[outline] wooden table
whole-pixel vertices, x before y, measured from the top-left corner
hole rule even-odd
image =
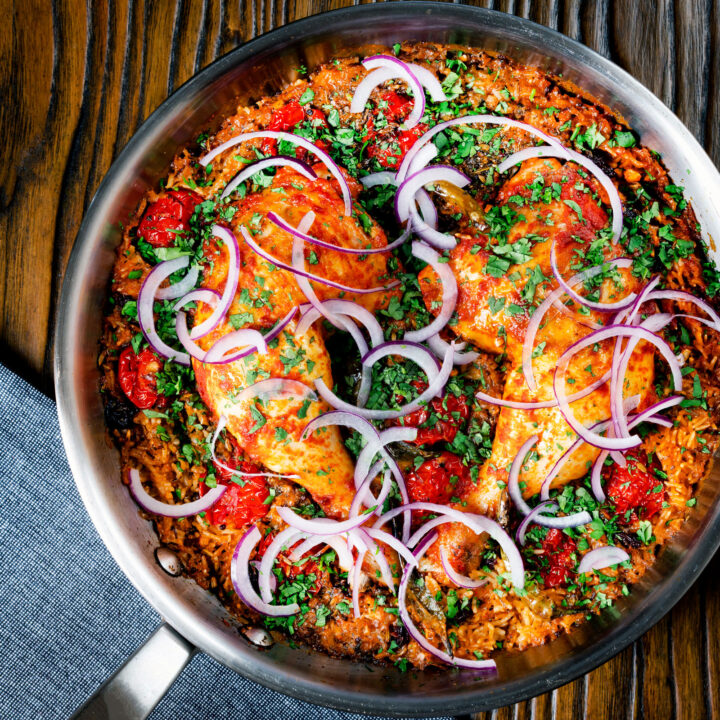
[[[3,13],[4,30],[0,32],[2,100],[0,107],[0,359],[43,390],[52,393],[52,330],[64,269],[84,211],[109,165],[143,120],[177,87],[211,61],[254,36],[292,20],[321,11],[352,4],[352,0],[203,0],[152,1],[148,0],[55,0],[51,3],[18,2]],[[720,555],[670,614],[630,648],[587,676],[544,696],[477,717],[519,720],[629,718],[695,720],[720,717]],[[720,162],[720,3],[709,0],[607,1],[548,0],[541,2],[489,2],[476,3],[538,21],[580,40],[628,70],[675,110],[716,161]]]

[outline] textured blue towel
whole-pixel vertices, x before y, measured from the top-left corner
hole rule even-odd
[[[77,493],[63,449],[54,403],[0,364],[0,702],[0,718],[18,720],[67,718],[151,633],[160,622],[157,615],[124,576],[98,536]],[[151,717],[172,720],[251,718],[262,720],[333,720],[364,717],[324,709],[286,697],[240,677],[202,653],[193,659]]]

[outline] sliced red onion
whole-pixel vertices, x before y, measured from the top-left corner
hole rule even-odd
[[[590,431],[577,421],[568,403],[565,388],[565,372],[570,359],[581,350],[604,340],[620,337],[636,338],[653,344],[669,365],[676,392],[682,389],[682,378],[681,369],[673,352],[666,342],[642,326],[618,326],[614,325],[591,333],[584,338],[572,344],[559,358],[554,376],[553,389],[561,412],[566,421],[577,434],[590,444],[601,449],[616,450],[624,450],[641,444],[641,439],[636,435],[625,438],[607,438]]]
[[[439,552],[443,569],[448,578],[459,587],[467,589],[475,589],[485,585],[488,581],[486,577],[478,580],[474,580],[464,575],[457,572],[453,567],[451,561],[446,552],[445,547],[441,545]]]
[[[408,563],[405,567],[398,591],[398,606],[400,617],[410,636],[424,649],[435,657],[448,664],[469,668],[485,672],[496,672],[496,665],[493,660],[467,660],[453,657],[431,644],[413,622],[407,609],[407,590],[410,578],[414,565]],[[427,537],[414,551],[415,560],[417,564],[430,546],[437,539],[437,533]]]
[[[395,198],[395,212],[399,222],[403,222],[409,219],[413,201],[417,192],[427,185],[438,182],[447,182],[461,188],[469,184],[470,180],[465,174],[453,167],[445,165],[435,165],[423,169],[407,177],[399,186]]]
[[[366,527],[362,530],[375,540],[385,543],[403,557],[406,562],[415,565],[415,560],[414,555],[405,544],[389,533],[376,528]]]
[[[266,340],[259,331],[252,329],[239,329],[226,334],[215,343],[207,352],[203,361],[207,363],[228,363],[256,352],[261,355],[267,354]]]
[[[440,82],[437,78],[428,68],[412,63],[407,63],[407,66],[417,78],[423,86],[428,92],[431,98],[435,102],[442,102],[448,100]]]
[[[179,310],[191,302],[203,302],[215,308],[221,300],[220,294],[213,290],[201,288],[193,290],[186,294],[174,305],[173,309],[176,313],[175,325],[177,337],[189,355],[199,361],[203,361],[207,353],[192,340],[187,325],[187,320],[186,313]]]
[[[432,245],[441,249],[453,249],[457,244],[456,238],[451,234],[438,231],[422,219],[415,208],[411,206],[410,208],[409,225],[416,234],[423,240]]]
[[[359,323],[367,330],[370,337],[372,348],[384,343],[384,336],[382,328],[373,314],[365,308],[352,301],[337,299],[330,299],[322,303],[330,313],[351,317]],[[320,312],[314,308],[310,308],[302,314],[295,331],[295,337],[301,337],[314,322],[322,316]]]
[[[231,562],[231,580],[236,593],[245,605],[259,613],[271,616],[288,616],[297,613],[300,608],[297,603],[281,606],[271,604],[262,600],[255,591],[251,583],[249,573],[249,560],[251,553],[263,536],[257,526],[251,526],[246,532],[235,548]],[[269,591],[270,600],[273,592]]]
[[[433,160],[438,156],[438,148],[433,144],[428,144],[421,148],[415,155],[408,169],[408,175],[411,175],[423,169]]]
[[[357,618],[361,617],[360,594],[363,561],[366,551],[360,551],[355,561],[355,564],[352,570],[350,578],[350,582],[352,586],[352,600],[354,617]]]
[[[162,282],[176,271],[185,267],[189,264],[189,256],[182,256],[175,259],[162,262],[155,266],[145,279],[142,285],[137,301],[137,316],[141,331],[153,350],[160,355],[184,365],[190,365],[190,356],[186,353],[175,350],[161,340],[156,330],[154,320],[154,304],[157,293]]]
[[[319,283],[347,292],[357,294],[369,294],[390,289],[400,284],[399,280],[392,281],[388,285],[369,288],[353,288],[307,272],[298,273],[292,266],[281,262],[265,251],[254,241],[247,229],[244,226],[240,228],[243,237],[252,250],[265,260],[275,266]]]
[[[493,520],[482,515],[467,513],[448,506],[426,502],[414,502],[395,508],[384,514],[374,523],[373,527],[379,528],[391,519],[401,513],[407,511],[421,510],[436,514],[440,516],[425,523],[408,541],[407,546],[412,547],[437,525],[453,522],[459,522],[478,534],[487,533],[500,545],[506,557],[513,585],[522,588],[524,584],[524,568],[522,558],[511,538],[501,526]],[[435,520],[442,521],[435,524]]]
[[[403,339],[410,342],[421,342],[440,332],[451,318],[457,304],[458,294],[457,282],[453,272],[448,263],[440,262],[440,255],[434,250],[421,242],[412,242],[412,255],[429,264],[438,276],[442,284],[442,304],[439,314],[431,323],[423,328],[406,332]]]
[[[267,472],[248,473],[228,465],[219,460],[215,451],[216,444],[220,434],[225,429],[227,422],[227,416],[221,415],[218,422],[210,443],[211,456],[214,464],[232,475],[240,477],[274,477],[292,479],[298,479],[299,475],[285,475]],[[250,399],[257,396],[260,392],[253,395],[250,391],[242,398],[239,397],[254,387],[246,388],[240,393],[236,402],[240,402],[244,399]],[[278,380],[267,380],[262,382],[270,383],[281,382],[294,382],[296,381]]]
[[[582,166],[592,173],[607,192],[613,215],[612,228],[613,236],[612,241],[615,245],[620,238],[622,232],[623,212],[619,192],[609,177],[602,171],[598,165],[588,158],[573,150],[564,148],[560,150],[552,147],[532,147],[520,151],[509,156],[497,167],[498,173],[503,173],[511,167],[530,158],[542,157],[568,159]]]
[[[221,300],[220,294],[214,290],[203,288],[199,288],[189,292],[179,299],[173,307],[173,311],[177,311],[185,307],[192,302],[203,302],[215,308]]]
[[[465,352],[460,352],[466,347],[467,343],[463,342],[457,343],[448,343],[437,334],[427,338],[427,344],[433,352],[439,358],[443,358],[449,347],[453,348],[453,361],[455,365],[465,365],[474,362],[480,357],[480,353],[471,351]]]
[[[621,548],[613,546],[604,546],[593,549],[583,556],[577,569],[577,573],[581,574],[610,567],[624,562],[630,559],[629,554]]]
[[[540,516],[540,513],[547,512],[557,512],[558,506],[551,501],[548,500],[540,503],[522,520],[516,532],[516,540],[521,546],[525,546],[525,537],[530,524],[537,521]]]
[[[533,435],[523,444],[513,460],[509,473],[508,484],[508,488],[509,494],[516,507],[523,515],[527,515],[531,512],[531,508],[525,501],[519,486],[519,475],[523,464],[527,455],[539,440],[538,435]]]
[[[429,383],[428,388],[415,399],[397,410],[378,410],[356,407],[342,400],[329,389],[322,378],[315,379],[315,385],[320,396],[335,409],[348,411],[369,419],[396,419],[404,416],[424,405],[432,398],[440,395],[451,374],[453,366],[453,353],[451,347],[447,352],[442,365],[438,373],[435,359],[424,346],[398,341],[391,341],[372,349],[363,360],[364,364],[373,364],[384,356],[395,355],[405,357],[419,363],[428,376]],[[418,348],[428,354],[432,360],[432,365],[422,358]]]
[[[279,131],[257,131],[239,135],[232,138],[215,148],[200,159],[200,163],[204,168],[216,157],[227,150],[244,142],[256,139],[270,139],[287,141],[303,148],[320,159],[339,184],[345,205],[345,216],[352,216],[352,199],[348,184],[341,170],[328,154],[308,140],[298,135]]]
[[[632,292],[620,301],[609,303],[591,301],[575,292],[571,286],[563,278],[558,267],[555,249],[555,240],[552,240],[550,257],[552,270],[561,288],[575,301],[584,306],[604,312],[615,312],[631,306],[637,295],[636,293]]]
[[[353,531],[361,536],[366,544],[368,553],[375,562],[380,572],[380,578],[385,585],[395,594],[395,584],[389,563],[382,550],[367,532],[362,528]]]
[[[228,184],[221,195],[221,200],[230,195],[240,184],[265,168],[272,167],[290,166],[297,172],[311,181],[317,180],[317,175],[313,169],[304,162],[292,157],[279,155],[253,162],[236,175]]]
[[[565,153],[569,160],[571,151],[565,149],[560,141],[532,126],[510,118],[484,114],[462,116],[440,123],[429,130],[416,141],[405,156],[397,172],[397,182],[401,182],[409,175],[409,168],[417,153],[437,134],[452,126],[480,124],[498,125],[506,127],[515,127],[543,140],[553,147]]]
[[[273,575],[272,570],[275,562],[280,552],[290,549],[296,542],[307,539],[307,533],[302,532],[292,527],[288,527],[278,533],[264,552],[258,572],[258,585],[262,600],[268,603],[272,600],[271,579]]]
[[[414,200],[416,206],[420,213],[422,219],[431,230],[437,230],[438,216],[434,203],[428,193],[423,187],[415,193]],[[413,229],[412,218],[406,229],[407,232]],[[415,211],[415,206],[411,205],[411,211]],[[416,212],[414,216],[417,217]]]
[[[644,411],[633,417],[628,424],[628,428],[632,429],[643,422],[649,422],[670,428],[673,424],[665,418],[655,415],[679,404],[682,400],[682,396],[674,396],[658,402],[652,405]],[[606,502],[606,496],[602,487],[602,469],[606,460],[610,453],[608,450],[603,450],[596,459],[593,465],[591,475],[591,485],[595,499],[600,503]]]
[[[220,301],[210,316],[201,323],[193,328],[190,334],[192,339],[196,340],[208,334],[218,326],[227,313],[236,294],[239,279],[240,263],[240,251],[237,239],[231,231],[224,227],[216,224],[212,229],[213,235],[223,241],[228,250],[228,267],[226,283]]]
[[[371,496],[370,486],[374,479],[382,470],[385,463],[383,458],[374,464],[370,469],[365,478],[359,486],[351,504],[349,512],[349,517],[355,517],[361,514],[360,511],[364,503],[370,508],[375,508],[373,514],[382,514],[382,507],[391,490],[391,481],[392,475],[389,469],[385,471],[381,488],[377,498],[373,501],[366,501],[364,496],[369,493]],[[368,514],[367,509],[363,514]]]
[[[425,98],[422,85],[407,64],[392,56],[379,55],[367,58],[361,62],[367,70],[376,70],[363,79],[356,89],[351,102],[350,113],[363,113],[366,104],[374,88],[392,78],[400,78],[408,83],[413,95],[414,101],[413,109],[403,125],[407,129],[411,129],[419,123],[425,111]]]
[[[370,188],[379,185],[396,185],[395,174],[389,171],[379,171],[381,172],[371,173],[359,179],[365,188]]]
[[[709,315],[712,321],[709,326],[720,332],[720,317],[708,303],[698,298],[687,292],[672,290],[658,290],[649,294],[644,301],[661,300],[671,300],[681,302],[688,302],[694,304]],[[685,316],[705,322],[702,318],[696,318],[693,316]]]
[[[165,300],[179,298],[183,296],[194,288],[199,276],[200,268],[198,265],[192,265],[185,276],[179,281],[165,288],[159,288],[155,295],[156,299]]]
[[[293,510],[288,507],[278,507],[277,511],[280,517],[291,527],[302,532],[317,535],[335,535],[343,533],[361,526],[368,518],[364,516],[355,517],[344,521],[335,521],[324,518],[317,518],[309,519],[296,514]]]
[[[208,510],[222,497],[227,488],[223,486],[219,486],[210,490],[207,494],[197,500],[182,504],[170,504],[162,502],[150,496],[145,490],[142,484],[139,471],[134,468],[129,471],[129,489],[135,500],[145,511],[157,515],[175,518],[189,517]]]
[[[386,246],[377,248],[366,248],[360,249],[352,248],[348,248],[330,243],[316,238],[296,228],[272,211],[267,214],[267,218],[277,226],[295,237],[300,239],[308,243],[331,250],[349,254],[364,255],[382,253],[388,252],[404,243],[406,237],[403,237]]]
[[[549,309],[564,293],[563,287],[559,287],[551,292],[547,296],[536,309],[530,319],[524,339],[522,353],[522,365],[527,384],[531,391],[535,392],[537,388],[532,368],[532,355],[534,348],[535,337],[545,315]],[[573,286],[585,281],[603,272],[605,266],[597,266],[585,270],[575,275],[567,281],[568,285]],[[633,261],[629,258],[621,258],[608,261],[607,265],[612,265],[619,269],[626,269],[632,267]]]
[[[308,552],[320,545],[330,547],[336,552],[340,568],[345,571],[349,571],[353,565],[353,560],[346,539],[339,535],[328,535],[320,537],[310,536],[291,552],[290,556],[291,562],[297,562]]]

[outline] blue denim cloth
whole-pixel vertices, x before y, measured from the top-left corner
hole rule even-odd
[[[84,508],[67,464],[53,402],[0,364],[0,652],[0,718],[14,720],[67,718],[151,633],[159,623],[158,616],[124,576],[101,541]],[[325,709],[291,699],[238,676],[206,655],[197,654],[150,717],[171,720],[246,718],[265,720],[334,720],[363,717]]]

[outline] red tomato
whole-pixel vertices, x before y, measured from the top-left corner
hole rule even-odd
[[[472,483],[469,469],[456,454],[444,452],[437,457],[425,461],[419,467],[408,474],[406,480],[407,488],[411,501],[419,501],[443,504],[448,504],[453,497],[462,497],[468,485]],[[427,513],[422,513],[423,518]]]
[[[132,347],[127,347],[120,353],[118,368],[118,381],[122,390],[135,406],[141,409],[151,408],[158,401],[158,394],[156,388],[156,374],[161,368],[161,361],[148,347],[136,355]]]
[[[195,193],[187,190],[170,190],[156,201],[148,206],[137,229],[137,235],[154,247],[168,247],[173,245],[178,233],[187,231],[189,227],[189,221],[197,204],[202,202],[202,198]]]
[[[411,111],[414,101],[393,91],[387,91],[381,96],[388,106],[381,111],[389,121],[403,121]]]
[[[415,443],[416,445],[431,444],[442,441],[452,442],[460,428],[464,426],[470,414],[470,407],[467,397],[463,395],[457,397],[449,392],[441,398],[434,398],[428,406],[423,407],[405,416],[395,424],[411,427],[417,427],[426,422],[431,412],[438,417],[436,421],[431,427],[420,428]],[[420,381],[415,381],[411,384],[420,392],[424,391],[427,387],[427,383]]]
[[[398,169],[405,155],[419,137],[425,133],[427,129],[427,125],[421,124],[414,128],[399,132],[394,140],[386,135],[384,140],[382,137],[368,145],[367,152],[368,156],[376,158],[383,167],[394,169]]]
[[[647,519],[659,512],[665,498],[665,494],[662,482],[652,470],[661,468],[659,463],[655,457],[652,463],[648,461],[648,456],[641,451],[633,451],[627,455],[627,466],[623,468],[616,464],[604,468],[604,474],[606,481],[607,494],[614,504],[617,515],[622,516],[629,510],[637,511],[641,519]],[[636,516],[633,511],[631,519]],[[658,491],[654,490],[659,487]]]
[[[305,119],[305,111],[298,101],[293,101],[274,111],[267,129],[273,131],[286,131],[290,130]],[[264,139],[261,144],[261,151],[266,155],[272,155],[276,154],[277,146],[277,142],[272,139]],[[310,117],[315,117],[313,112]],[[324,115],[320,114],[324,120]]]
[[[238,528],[258,520],[266,515],[271,505],[265,502],[269,496],[267,484],[264,477],[260,476],[240,477],[241,484],[231,480],[233,474],[215,465],[217,484],[227,485],[228,489],[220,499],[206,514],[206,518],[211,524],[228,526]],[[242,472],[251,473],[261,471],[254,464],[233,458],[224,463]],[[200,485],[200,496],[204,495],[209,489],[203,481]]]
[[[544,579],[545,587],[558,587],[567,584],[575,565],[573,555],[577,550],[574,540],[555,528],[549,530],[542,544],[542,557],[547,561],[541,564],[540,573]]]

